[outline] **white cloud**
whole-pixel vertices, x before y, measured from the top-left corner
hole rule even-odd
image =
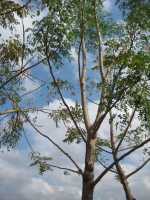
[[[71,50],[70,54],[71,52],[71,56],[76,64],[77,64],[78,60],[78,55],[75,48],[73,47],[72,46]]]
[[[110,12],[112,10],[113,4],[112,0],[105,0],[103,3],[104,9],[105,11]]]
[[[23,87],[25,88],[25,92],[29,92],[36,89],[40,86],[40,82],[36,80],[34,81],[28,78],[25,78],[23,82]]]

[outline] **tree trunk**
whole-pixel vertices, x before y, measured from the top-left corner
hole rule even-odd
[[[83,176],[82,189],[82,200],[93,200],[94,186],[93,184],[94,180],[94,171],[95,155],[95,150],[96,138],[91,138],[89,133],[89,137],[87,141],[86,148],[85,163],[85,167]]]
[[[116,166],[120,179],[122,185],[125,192],[126,198],[126,200],[136,200],[133,196],[130,188],[126,177],[122,168],[120,164],[117,164]]]
[[[91,185],[91,181],[86,180],[86,178],[83,178],[83,182],[82,185],[83,183],[82,188],[82,200],[93,200],[94,187]]]

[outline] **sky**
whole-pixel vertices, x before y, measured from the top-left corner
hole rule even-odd
[[[24,137],[15,149],[8,151],[4,148],[0,153],[0,200],[52,200],[79,200],[81,196],[82,185],[82,181],[80,176],[72,174],[68,175],[64,175],[64,172],[60,170],[48,171],[43,176],[39,175],[37,167],[31,167],[31,156],[30,152],[31,150]],[[47,134],[73,156],[73,157],[83,169],[84,163],[84,155],[85,149],[83,144],[78,145],[74,144],[69,145],[62,143],[65,133],[65,127],[61,123],[57,129],[56,124],[46,115],[40,112],[38,114],[37,123],[40,129],[43,133]],[[53,157],[52,163],[55,164],[66,167],[73,167],[69,160],[63,155],[50,143],[39,135],[27,124],[25,124],[25,128],[26,134],[32,144],[33,151],[38,151],[45,156]],[[96,187],[94,196],[94,200],[125,200],[124,194],[120,184],[112,173],[108,173],[100,183]],[[137,199],[149,200],[150,182],[149,169],[150,165],[148,164],[145,168],[130,180],[130,185],[134,194],[136,195]],[[56,99],[52,101],[47,95],[47,89],[45,88],[29,95],[25,101],[31,100],[31,102],[39,106],[43,106],[45,108],[55,109],[59,107],[60,101]],[[33,70],[32,73],[42,81],[28,78],[24,80],[24,86],[27,92],[28,92],[37,88],[45,81],[49,80],[48,69],[41,65],[38,70]],[[142,162],[140,151],[136,152],[125,161],[124,167],[127,173],[128,172],[132,171],[136,165]],[[71,64],[66,62],[66,73],[64,74],[64,78],[74,77],[75,82],[77,78],[77,70],[72,68],[77,62],[77,56],[75,50],[72,48],[72,55],[73,59]],[[116,7],[113,0],[106,0],[104,4],[104,9],[112,13],[114,19],[119,21],[121,19],[121,15]],[[94,110],[96,113],[96,106],[89,102],[89,110],[92,119],[94,116]],[[108,130],[108,122],[104,121],[101,131],[103,132],[105,138]],[[75,101],[67,96],[64,98],[69,105],[74,105]],[[96,164],[96,175],[102,172],[103,168]],[[25,19],[25,24],[27,27],[31,25],[31,19]],[[32,112],[29,117],[34,118],[35,116]],[[61,70],[58,75],[62,74]],[[44,106],[43,103],[43,98],[44,100]]]

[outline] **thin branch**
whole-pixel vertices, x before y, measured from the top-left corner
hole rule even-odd
[[[48,80],[46,80],[46,81],[30,73],[29,75],[28,73],[28,77],[31,77],[33,81],[35,79],[36,80],[46,84],[47,82],[48,84]]]
[[[79,127],[78,126],[78,125],[75,119],[74,120],[74,116],[73,116],[71,111],[63,96],[63,95],[55,78],[52,68],[51,64],[48,57],[47,56],[47,60],[49,68],[50,74],[52,78],[57,89],[59,95],[64,105],[68,111],[71,118],[75,126],[78,131],[78,132],[82,138],[85,143],[86,143],[86,141],[82,134],[82,133]]]
[[[112,155],[112,152],[109,151],[97,145],[95,146],[100,150],[104,152]]]
[[[0,112],[0,116],[5,115],[12,114],[10,113],[15,113],[19,111],[18,109],[11,109],[4,111]]]
[[[46,60],[46,58],[43,58],[43,59],[32,65],[28,67],[23,69],[24,70],[21,70],[13,76],[11,77],[3,83],[0,85],[0,91],[2,89],[10,82],[14,79],[16,78],[27,71],[37,66],[42,63],[42,62]]]
[[[98,106],[99,106],[99,103],[97,103],[91,99],[89,97],[88,99],[89,101],[94,104]]]
[[[147,160],[143,162],[140,166],[133,171],[127,175],[126,176],[127,179],[131,177],[133,175],[139,171],[147,164],[148,164],[148,163],[150,160],[150,158],[147,159]]]
[[[30,149],[32,153],[35,152],[33,147],[32,146],[32,145],[29,140],[25,132],[26,131],[23,131],[24,137],[26,141],[28,146],[29,146],[29,150]]]
[[[119,149],[118,152],[125,151],[135,147],[137,145],[133,145],[131,146],[127,146]]]
[[[97,161],[103,168],[107,169],[107,166],[102,162],[98,159]],[[111,169],[110,168],[110,172],[117,174],[117,172],[115,170]]]
[[[26,92],[20,96],[21,98],[25,96],[29,95],[35,92],[40,89],[46,85],[44,82],[43,84],[42,84],[36,88],[27,92]]]
[[[52,164],[48,164],[48,166],[59,169],[69,171],[73,173],[75,173],[79,175],[81,175],[81,173],[80,172],[69,168],[63,167],[61,167],[57,165]]]

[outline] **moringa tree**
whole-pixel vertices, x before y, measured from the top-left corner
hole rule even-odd
[[[75,168],[72,169],[51,164],[50,158],[42,157],[33,153],[32,157],[33,161],[32,165],[39,165],[41,174],[48,169],[54,167],[72,172],[82,176],[82,200],[93,200],[93,196],[95,187],[102,179],[106,173],[110,171],[116,174],[122,184],[127,200],[131,200],[135,199],[128,184],[127,179],[137,172],[149,162],[149,150],[147,145],[143,150],[143,146],[150,142],[149,129],[149,117],[150,113],[149,90],[149,80],[150,76],[148,44],[149,32],[148,1],[117,1],[120,7],[124,12],[124,20],[121,22],[115,22],[103,11],[103,2],[99,0],[85,1],[87,0],[69,1],[56,0],[52,2],[48,0],[43,0],[37,10],[37,15],[44,14],[42,19],[34,20],[32,29],[25,31],[22,23],[23,35],[29,30],[27,40],[23,37],[21,48],[14,56],[10,59],[13,54],[6,51],[6,61],[12,64],[16,57],[19,63],[15,62],[13,66],[20,66],[15,72],[10,68],[10,75],[2,73],[4,77],[1,82],[0,91],[7,93],[7,98],[10,90],[9,86],[14,87],[15,94],[19,97],[21,96],[16,87],[16,80],[22,83],[23,75],[26,76],[28,71],[42,63],[48,67],[50,76],[49,81],[49,89],[53,98],[59,98],[62,103],[58,109],[54,110],[46,110],[34,107],[31,108],[23,106],[21,102],[24,96],[18,100],[9,98],[14,108],[8,110],[2,111],[0,115],[18,116],[15,121],[11,120],[12,124],[18,124],[21,129],[24,122],[28,122],[35,131],[45,138],[56,147],[71,161]],[[41,131],[30,118],[30,111],[44,112],[59,125],[60,121],[64,123],[66,130],[64,141],[70,144],[74,142],[84,146],[85,150],[84,170],[80,167],[80,163],[74,160],[72,155],[67,152],[46,134]],[[128,174],[124,171],[123,166],[126,162],[121,162],[129,155],[141,147],[148,159],[132,172]],[[70,53],[73,48],[77,53],[77,62],[73,66],[78,68],[78,78],[73,81],[64,79],[62,74],[59,77],[57,72],[63,68],[66,74],[65,63],[67,61],[72,65],[71,57]],[[10,145],[15,138],[16,143],[21,135],[19,130],[7,126],[1,136],[1,143]],[[94,119],[91,119],[89,108],[90,101],[97,109]],[[95,166],[97,162],[106,169],[99,172],[99,176],[95,177]],[[108,123],[108,132],[104,137],[101,126],[107,121]],[[66,98],[68,96],[76,102],[75,106],[71,106],[67,103]],[[23,63],[27,60],[25,51],[27,51],[28,58],[31,65],[27,66]],[[34,52],[36,62],[32,65],[30,60]],[[21,11],[24,6],[20,6],[12,11]],[[34,77],[34,72],[30,70],[30,75]],[[3,63],[1,69],[7,69]],[[143,18],[139,17],[139,10]],[[11,134],[15,129],[15,135]],[[103,161],[109,159],[109,163]],[[33,1],[32,6],[36,7]],[[136,118],[137,123],[134,122]]]

